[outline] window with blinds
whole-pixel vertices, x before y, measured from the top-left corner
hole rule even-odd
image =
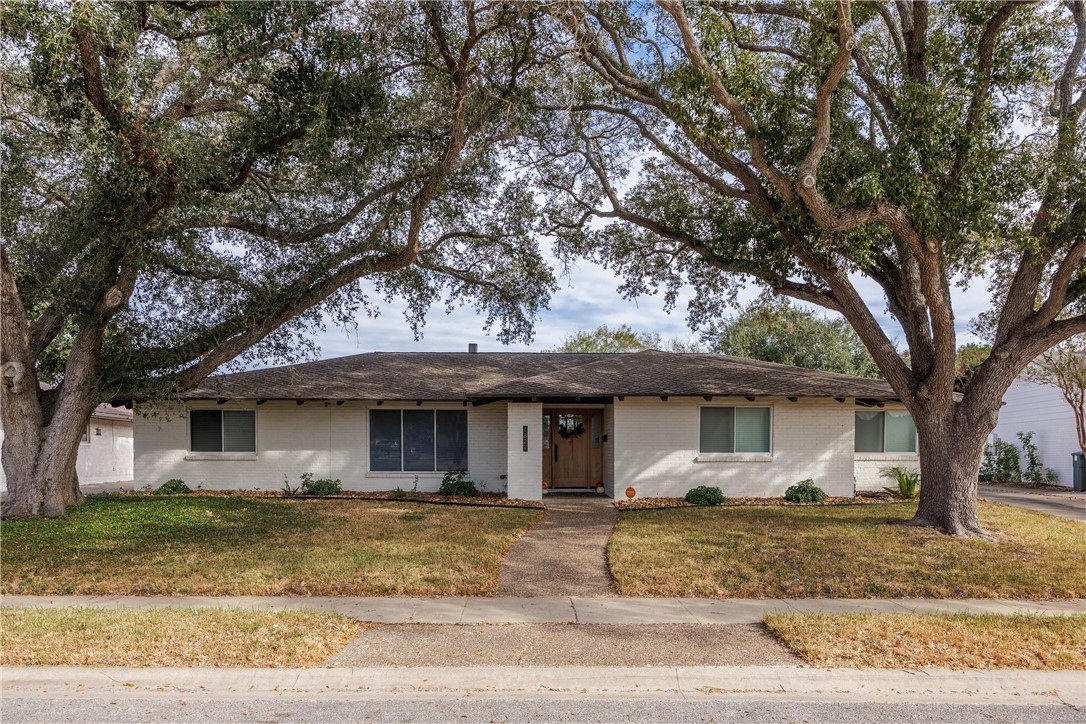
[[[374,472],[439,472],[467,469],[467,412],[463,410],[371,410],[369,418],[370,470]]]
[[[189,410],[190,438],[190,452],[256,452],[255,419],[255,410]]]
[[[881,453],[905,452],[914,453],[917,449],[915,426],[909,413],[902,411],[860,411],[855,413],[855,451]]]
[[[700,434],[699,453],[769,453],[771,449],[771,407],[701,407],[700,412]]]

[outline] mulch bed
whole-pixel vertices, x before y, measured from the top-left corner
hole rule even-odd
[[[482,493],[472,497],[443,496],[436,493],[418,492],[406,492],[399,497],[392,491],[344,491],[336,495],[324,496],[288,496],[281,491],[247,490],[208,490],[198,489],[192,492],[160,497],[240,497],[263,498],[372,500],[480,507],[497,507],[545,509],[544,502],[510,499],[500,493]],[[124,495],[155,495],[145,490],[135,490],[120,493]]]
[[[687,503],[683,498],[673,497],[647,497],[628,500],[616,500],[613,505],[620,510],[649,510],[675,508],[765,506],[823,507],[830,506],[887,504],[909,502],[880,491],[859,491],[855,497],[829,497],[821,503],[796,503],[788,501],[781,497],[742,497],[726,498],[725,502],[719,506],[699,506]]]

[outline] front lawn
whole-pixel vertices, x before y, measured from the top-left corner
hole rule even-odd
[[[319,664],[346,644],[368,625],[348,618],[314,612],[193,609],[113,610],[82,608],[53,609],[0,609],[0,666],[231,667],[294,668]]]
[[[500,561],[506,549],[544,513],[536,510],[421,505],[392,502],[225,497],[163,497],[123,495],[93,497],[61,519],[5,521],[0,532],[0,554],[3,573],[0,591],[12,594],[193,595],[307,595],[410,596],[491,595],[496,591]]]
[[[609,543],[609,561],[617,589],[623,596],[659,596],[744,598],[840,598],[905,597],[960,598],[1080,598],[1086,596],[1086,530],[1081,523],[1032,511],[980,501],[980,521],[1000,542],[952,538],[936,531],[902,525],[915,513],[915,504],[797,508],[769,507],[684,508],[623,513]]]
[[[809,665],[832,667],[906,669],[935,668],[1086,670],[1086,616],[972,615],[796,614],[770,614],[765,617],[766,627]]]

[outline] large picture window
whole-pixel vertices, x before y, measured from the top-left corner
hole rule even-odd
[[[249,410],[189,410],[190,436],[190,452],[256,452],[255,411]]]
[[[917,451],[915,426],[909,413],[901,411],[864,411],[855,413],[855,452],[889,453],[902,452],[913,453]]]
[[[378,472],[427,472],[467,469],[467,411],[461,410],[370,410],[370,470]]]
[[[771,407],[701,407],[700,412],[700,442],[699,453],[769,453],[771,449]]]

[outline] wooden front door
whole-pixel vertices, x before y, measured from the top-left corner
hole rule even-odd
[[[544,449],[543,477],[552,488],[568,487],[594,487],[602,477],[602,452],[600,438],[603,425],[603,409],[550,409],[545,412],[543,421],[550,422],[550,449]]]

